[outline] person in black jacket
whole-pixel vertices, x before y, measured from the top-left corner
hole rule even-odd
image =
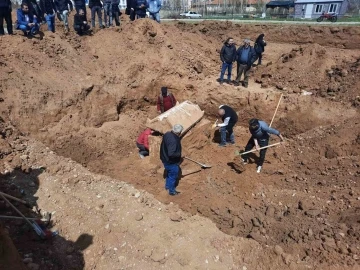
[[[90,30],[90,27],[87,22],[86,19],[85,15],[84,10],[80,9],[79,10],[74,16],[74,29],[77,33],[78,35],[82,35],[88,33],[86,32]]]
[[[233,62],[236,60],[236,47],[235,47],[233,38],[229,37],[225,42],[221,50],[220,54],[220,58],[222,62],[222,66],[219,81],[221,85],[223,82],[225,72],[228,71],[227,78],[227,83],[231,84],[231,75]]]
[[[248,80],[250,72],[250,70],[254,62],[256,61],[257,57],[255,50],[250,46],[250,42],[249,38],[244,40],[244,45],[240,47],[237,51],[237,76],[235,81],[236,85],[239,85],[240,79],[243,72],[244,74],[244,80],[242,84],[243,86],[247,88],[248,86]]]
[[[55,5],[57,13],[60,15],[61,19],[64,23],[65,28],[65,32],[68,32],[69,30],[68,21],[69,7],[70,5],[70,11],[74,10],[73,9],[73,5],[71,1],[69,0],[54,0]]]
[[[74,0],[75,9],[78,14],[81,8],[81,10],[83,10],[85,18],[85,19],[87,18],[86,11],[86,5],[85,0]]]
[[[261,65],[262,58],[262,54],[263,54],[265,50],[265,46],[267,45],[264,39],[265,34],[260,34],[256,40],[254,46],[254,48],[258,58],[258,65]]]
[[[218,124],[216,123],[212,126],[213,128],[220,127],[219,131],[221,136],[221,141],[219,145],[221,147],[225,147],[227,143],[226,137],[226,133],[230,134],[229,135],[230,142],[231,144],[235,144],[235,138],[234,134],[233,129],[238,120],[238,116],[234,109],[227,105],[220,105],[219,107],[218,114],[221,118],[223,122],[224,123]]]
[[[12,17],[11,15],[12,9],[12,5],[10,0],[0,0],[0,35],[5,35],[3,21],[5,20],[7,27],[7,31],[9,35],[12,35],[13,33]]]
[[[36,16],[37,20],[37,24],[38,22],[39,24],[44,21],[43,13],[44,13],[41,9],[36,0],[22,0],[22,3],[28,4],[27,5],[29,9],[29,13],[30,13]]]
[[[103,6],[100,0],[89,0],[89,7],[91,10],[91,18],[92,28],[95,28],[95,19],[96,13],[98,16],[98,20],[99,26],[100,28],[104,28],[102,21],[102,8]]]
[[[40,6],[43,13],[47,15],[44,16],[48,26],[48,31],[55,32],[55,18],[56,8],[54,3],[53,0],[40,0]]]
[[[183,130],[183,126],[176,124],[173,128],[171,132],[167,132],[164,134],[162,142],[160,148],[160,158],[164,166],[167,173],[166,180],[165,189],[169,191],[169,195],[175,196],[180,193],[176,191],[177,181],[179,176],[180,170],[180,164],[182,160],[182,150],[180,138],[180,135]]]
[[[121,13],[119,8],[120,0],[112,0],[112,17],[115,21],[115,24],[116,26],[120,26],[120,17]],[[111,24],[112,26],[112,21]]]

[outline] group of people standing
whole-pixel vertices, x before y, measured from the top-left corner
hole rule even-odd
[[[256,40],[253,47],[249,44],[251,43],[249,39],[244,39],[244,43],[236,50],[235,42],[231,37],[226,40],[220,52],[220,58],[222,62],[220,77],[218,80],[220,84],[224,84],[224,75],[227,70],[227,79],[225,82],[229,84],[233,83],[238,86],[240,83],[241,76],[244,75],[244,78],[242,82],[242,86],[248,88],[248,81],[251,68],[257,59],[258,61],[258,65],[261,65],[262,59],[262,55],[265,50],[266,43],[264,39],[265,34],[261,34]],[[237,69],[236,78],[234,82],[231,81],[232,70],[234,62],[237,62]]]
[[[46,22],[48,27],[48,31],[55,32],[55,16],[64,24],[65,33],[70,30],[68,17],[75,7],[76,12],[74,16],[74,30],[80,35],[88,33],[91,28],[87,21],[87,17],[85,0],[51,0],[23,0],[21,6],[17,11],[16,29],[23,31],[25,36],[33,36],[37,34],[40,28],[40,24]],[[89,0],[88,6],[91,11],[91,27],[95,28],[96,15],[98,18],[98,24],[100,29],[113,26],[113,20],[116,26],[120,26],[120,20],[121,12],[119,8],[120,0]],[[160,18],[161,0],[127,0],[126,14],[133,20],[146,17],[147,10],[151,18],[160,23]],[[0,35],[4,35],[4,19],[6,23],[8,34],[13,34],[12,9],[12,5],[11,0],[0,0]]]

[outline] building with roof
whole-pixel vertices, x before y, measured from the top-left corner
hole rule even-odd
[[[344,15],[347,11],[349,5],[348,0],[295,0],[294,3],[295,6],[294,11],[294,18],[302,18],[309,19],[318,18],[323,12],[328,13],[336,13],[340,17]]]

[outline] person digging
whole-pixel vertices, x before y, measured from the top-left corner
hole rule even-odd
[[[147,128],[140,134],[136,141],[136,145],[139,150],[139,155],[142,160],[145,156],[149,156],[149,136],[153,134],[154,132],[154,130]]]
[[[261,147],[269,146],[269,138],[270,138],[269,134],[273,134],[278,136],[283,143],[284,139],[278,130],[275,129],[268,126],[266,122],[254,118],[249,121],[249,130],[251,134],[251,137],[248,142],[245,148],[245,152],[250,151],[254,146],[258,152]],[[260,173],[265,159],[267,148],[260,150],[260,157],[257,164],[257,173]],[[248,154],[242,155],[242,160],[245,165],[248,161]]]
[[[233,130],[233,128],[237,122],[238,121],[238,117],[236,112],[229,106],[225,105],[220,105],[219,107],[218,114],[222,119],[223,123],[219,124],[215,123],[212,127],[213,129],[217,127],[220,127],[219,131],[221,136],[221,141],[219,145],[221,147],[225,147],[227,143],[226,140],[227,132],[229,135],[231,144],[235,144],[235,138]]]
[[[165,189],[169,191],[169,195],[174,196],[180,194],[176,190],[176,186],[177,180],[179,176],[180,170],[180,164],[182,160],[182,148],[180,138],[181,133],[183,130],[183,126],[179,124],[173,125],[172,131],[166,132],[163,137],[160,148],[160,158],[162,162],[167,173],[166,176],[166,180]]]

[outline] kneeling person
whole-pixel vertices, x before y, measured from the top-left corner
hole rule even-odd
[[[258,151],[260,147],[264,147],[269,145],[269,138],[270,138],[269,134],[273,134],[278,136],[282,142],[284,140],[283,137],[278,130],[272,128],[268,126],[266,122],[256,119],[251,119],[249,122],[249,130],[251,134],[252,135],[247,144],[245,148],[245,152],[249,151],[255,146]],[[267,148],[260,150],[260,157],[257,166],[257,173],[260,173],[264,162],[267,149]],[[244,163],[247,163],[248,159],[248,155],[246,154],[242,156]]]
[[[182,158],[182,150],[180,138],[181,133],[183,129],[183,125],[176,124],[171,131],[164,134],[162,142],[160,148],[160,158],[163,163],[164,167],[167,172],[166,179],[165,189],[169,191],[169,195],[173,196],[179,194],[176,190],[176,183],[179,175],[180,169],[179,165],[180,165]]]
[[[86,33],[90,30],[90,26],[88,24],[86,20],[86,17],[83,9],[79,9],[79,12],[74,15],[74,29],[77,33],[78,35],[82,35]]]
[[[139,136],[136,142],[136,144],[139,150],[139,156],[142,158],[149,155],[149,137],[154,131],[149,128],[148,128],[142,132]]]

